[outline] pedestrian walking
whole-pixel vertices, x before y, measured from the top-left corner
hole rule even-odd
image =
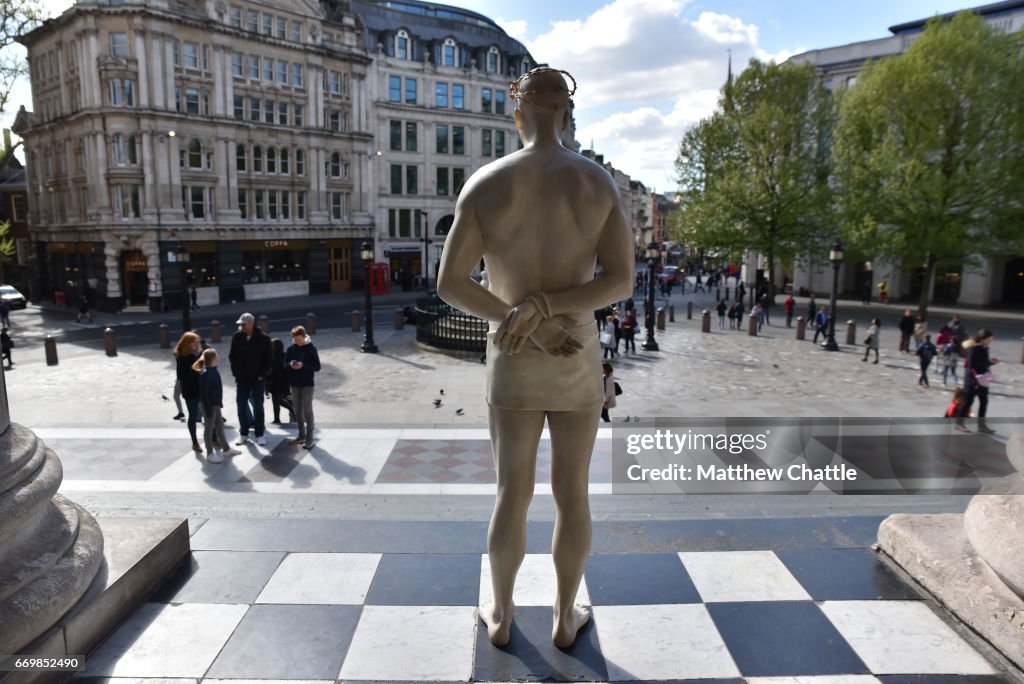
[[[953,315],[951,319],[947,324],[950,330],[955,350],[958,355],[962,358],[966,358],[967,353],[963,343],[968,342],[968,335],[966,326],[962,321],[960,315]]]
[[[872,286],[870,281],[865,281],[862,290],[862,305],[870,305],[871,301],[872,291]]]
[[[10,329],[11,325],[10,321],[11,305],[6,300],[0,299],[0,326]]]
[[[720,300],[716,308],[718,317],[718,329],[723,330],[725,325],[725,320],[728,309],[728,307],[725,300]]]
[[[604,400],[601,415],[603,422],[611,422],[609,413],[609,409],[615,408],[617,404],[616,397],[618,386],[614,379],[612,363],[605,361],[602,364],[604,395]]]
[[[600,342],[604,350],[603,358],[610,358],[614,359],[617,355],[615,348],[615,327],[613,319],[613,315],[609,314],[605,318],[605,324],[600,336]]]
[[[910,353],[909,347],[911,338],[915,327],[915,320],[911,313],[911,309],[905,309],[903,316],[899,319],[898,328],[900,332],[899,349],[900,353]]]
[[[867,362],[870,352],[874,351],[875,357],[874,364],[879,364],[879,351],[880,345],[879,336],[881,323],[879,318],[874,318],[867,332],[867,336],[864,341],[865,349],[865,354],[862,361]]]
[[[924,340],[916,350],[916,354],[919,358],[921,373],[919,381],[919,385],[926,388],[930,386],[927,373],[929,367],[933,359],[936,355],[936,346],[932,343],[930,335],[926,334]]]
[[[218,368],[218,355],[214,349],[210,348],[203,352],[193,365],[193,370],[198,372],[200,392],[200,406],[203,412],[204,438],[206,458],[209,463],[222,463],[224,457],[237,455],[242,452],[229,447],[224,429],[224,419],[222,414],[223,402],[223,384]]]
[[[737,285],[736,292],[736,301],[741,302],[744,300],[746,289],[743,283],[741,282]]]
[[[11,338],[9,328],[3,327],[0,331],[0,362],[6,361],[6,369],[11,371],[13,364],[11,353],[15,345],[13,339]]]
[[[771,298],[766,290],[760,299],[759,304],[761,308],[761,315],[764,324],[771,325],[770,319],[771,305]]]
[[[757,322],[757,329],[759,333],[763,326],[764,322],[764,311],[759,303],[755,303],[751,311],[751,316],[753,316]]]
[[[200,341],[199,336],[192,332],[185,332],[171,351],[176,360],[176,388],[180,386],[180,394],[187,410],[187,427],[191,438],[193,451],[197,453],[203,453],[197,437],[196,426],[200,416],[200,379],[199,375],[193,368],[200,352]]]
[[[292,404],[295,410],[298,432],[292,443],[303,442],[305,449],[311,449],[314,442],[314,419],[313,408],[314,374],[322,369],[317,350],[303,326],[297,326],[292,329],[293,344],[286,351],[285,358],[288,369],[288,383],[291,388]]]
[[[958,384],[957,372],[957,368],[961,360],[953,340],[951,332],[948,326],[943,326],[938,335],[935,343],[938,351],[942,356],[942,370],[943,386],[947,385],[948,374],[952,374],[954,387]]]
[[[877,285],[879,293],[879,301],[882,305],[887,303],[888,289],[887,281],[882,279]]]
[[[829,316],[828,311],[826,306],[822,304],[814,318],[815,324],[815,334],[813,339],[813,343],[817,343],[819,335],[820,336],[827,340],[828,334]]]
[[[621,323],[621,315],[618,307],[613,307],[613,323],[615,327],[615,352],[618,356],[620,342],[622,338]]]
[[[811,292],[808,304],[808,311],[806,320],[808,325],[813,325],[818,311],[815,295]]]
[[[792,294],[790,294],[784,303],[784,310],[786,314],[786,326],[791,328],[796,305],[795,300]]]
[[[194,285],[189,288],[189,294],[191,306],[191,310],[194,311],[199,310],[199,306],[197,302],[198,296],[196,287]]]
[[[291,417],[290,422],[294,422],[294,414],[293,405],[290,399],[290,389],[288,381],[288,371],[286,367],[284,343],[279,339],[275,338],[271,342],[273,357],[273,366],[267,384],[267,392],[271,398],[273,410],[273,424],[281,425],[280,411],[283,406],[289,413]]]
[[[702,274],[698,271],[695,282],[695,288],[694,293],[706,291],[702,283]],[[712,287],[709,281],[708,288]],[[683,280],[685,291],[685,279],[684,282]],[[710,282],[710,275],[709,280]]]
[[[915,352],[922,345],[927,337],[927,325],[924,316],[919,314],[916,318],[914,329],[912,334],[915,341]]]
[[[239,437],[237,444],[244,444],[249,441],[249,431],[253,430],[256,443],[261,446],[265,445],[264,398],[266,381],[272,369],[273,357],[270,339],[255,324],[255,317],[250,313],[245,313],[235,322],[241,329],[232,337],[229,360],[231,370],[236,382],[236,401],[239,420]]]
[[[76,319],[76,321],[80,323],[84,320],[88,322],[92,321],[91,315],[89,311],[89,304],[88,297],[83,293],[79,302],[79,310]]]
[[[745,305],[741,299],[734,304],[735,310],[735,320],[736,330],[742,330],[745,312]]]
[[[624,343],[624,352],[629,353],[632,349],[632,353],[636,353],[635,338],[639,325],[634,308],[628,308],[626,318],[622,323],[620,328],[623,335]]]
[[[973,343],[967,352],[967,359],[965,368],[964,391],[965,398],[957,417],[956,428],[963,432],[970,432],[964,423],[976,396],[979,402],[978,415],[978,433],[992,434],[996,431],[988,427],[986,423],[989,389],[994,379],[991,372],[991,367],[1000,361],[989,355],[989,347],[993,339],[993,332],[982,328],[973,338]]]

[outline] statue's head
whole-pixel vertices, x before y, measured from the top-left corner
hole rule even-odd
[[[511,97],[516,102],[515,119],[517,128],[523,131],[527,121],[537,126],[545,121],[557,123],[564,130],[568,125],[573,104],[572,97],[577,89],[575,79],[567,71],[546,67],[537,67],[522,75],[510,86]],[[573,83],[571,89],[567,83],[566,78]]]

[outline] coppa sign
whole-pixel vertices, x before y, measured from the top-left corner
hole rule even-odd
[[[266,248],[279,248],[288,246],[288,240],[268,240],[264,242]]]

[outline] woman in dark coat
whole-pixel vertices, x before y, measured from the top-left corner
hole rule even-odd
[[[981,329],[973,338],[974,344],[968,349],[964,380],[964,399],[956,419],[956,428],[964,433],[969,431],[964,422],[970,412],[975,396],[979,400],[978,419],[978,433],[991,434],[996,431],[987,426],[986,421],[990,376],[986,375],[990,370],[991,366],[998,363],[998,359],[989,357],[989,347],[993,339],[993,333],[986,329]]]
[[[282,406],[289,411],[290,417],[289,422],[294,422],[294,414],[289,397],[290,390],[285,362],[285,350],[282,340],[274,338],[271,343],[273,354],[273,364],[272,371],[267,384],[267,391],[271,398],[273,409],[273,423],[280,425],[280,410]]]
[[[181,394],[187,408],[187,425],[192,442],[193,451],[201,454],[203,450],[198,441],[196,431],[196,425],[200,418],[199,400],[200,396],[199,373],[193,370],[193,365],[197,359],[200,351],[200,337],[193,332],[186,332],[182,336],[173,351],[176,361],[176,373],[177,379],[181,384]]]

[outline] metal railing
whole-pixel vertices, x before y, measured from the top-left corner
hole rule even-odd
[[[486,349],[488,326],[487,321],[452,307],[439,298],[435,296],[416,299],[416,338],[419,343],[439,349],[470,352],[483,354]]]

